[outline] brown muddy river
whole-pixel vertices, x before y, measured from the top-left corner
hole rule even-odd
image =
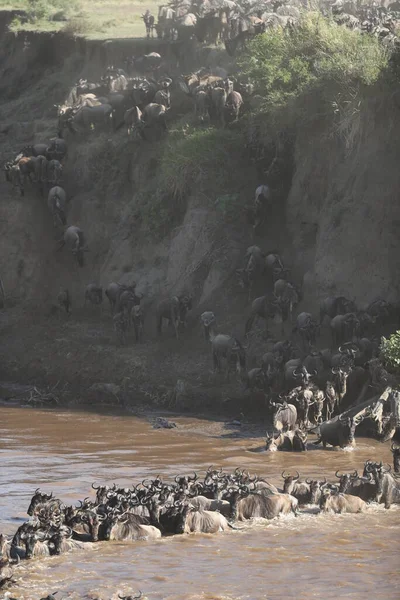
[[[102,542],[95,545],[95,549],[24,562],[16,572],[18,584],[10,590],[12,596],[24,600],[36,600],[58,589],[57,598],[117,598],[117,594],[132,593],[142,590],[149,599],[183,600],[240,599],[350,599],[400,600],[400,506],[395,506],[387,511],[381,506],[373,505],[366,514],[324,516],[305,511],[301,516],[249,524],[245,530],[209,535],[174,536],[157,541],[128,543]],[[70,504],[91,494],[91,482],[128,485],[158,474],[167,479],[177,474],[196,470],[203,473],[210,464],[228,469],[241,466],[266,477],[280,486],[282,469],[298,469],[303,477],[319,475],[335,480],[334,470],[361,470],[365,459],[392,461],[389,445],[358,437],[356,449],[351,452],[314,449],[302,454],[277,452],[272,454],[248,452],[248,448],[259,444],[263,439],[237,437],[221,423],[188,417],[175,419],[179,427],[173,430],[155,429],[146,420],[130,416],[0,406],[0,530],[11,535],[25,518],[30,498],[37,487],[50,492]]]

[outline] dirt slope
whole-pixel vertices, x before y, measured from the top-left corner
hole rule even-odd
[[[226,385],[210,374],[211,360],[209,349],[202,339],[198,318],[203,310],[216,310],[221,331],[242,336],[247,305],[246,297],[236,285],[234,274],[248,245],[256,243],[268,250],[278,247],[298,283],[304,278],[305,301],[302,308],[314,308],[320,295],[337,291],[364,303],[379,296],[392,300],[399,300],[399,227],[398,110],[388,102],[367,100],[361,107],[360,124],[351,152],[346,149],[345,140],[329,139],[324,130],[298,132],[295,153],[295,170],[287,201],[271,216],[262,233],[255,237],[246,219],[246,205],[251,202],[258,181],[257,172],[245,150],[232,156],[228,194],[234,190],[243,206],[243,216],[235,222],[223,220],[213,204],[213,186],[205,171],[187,195],[185,216],[164,237],[152,238],[137,215],[144,199],[150,201],[161,149],[158,143],[128,142],[125,131],[109,136],[69,139],[69,154],[65,172],[65,186],[70,201],[68,223],[79,225],[85,232],[90,247],[84,269],[78,269],[68,251],[55,252],[56,239],[45,199],[30,191],[21,199],[3,180],[0,184],[0,272],[8,297],[8,311],[0,314],[0,375],[4,380],[69,382],[75,396],[97,382],[120,382],[129,376],[132,399],[141,395],[154,401],[169,397],[179,378],[186,382],[186,405],[196,401],[198,406],[236,402],[238,407],[245,396],[237,383]],[[82,75],[99,76],[103,65],[114,63],[133,51],[131,46],[78,41],[46,36],[5,36],[0,41],[3,52],[0,70],[0,159],[4,162],[25,143],[47,140],[57,132],[54,104],[62,101],[75,79]],[[143,293],[146,316],[146,341],[137,348],[131,339],[127,348],[116,349],[111,319],[106,306],[102,315],[82,307],[84,287],[92,281],[105,286],[111,281],[129,282],[134,279]],[[159,298],[185,289],[194,291],[195,305],[184,340],[175,341],[168,332],[160,343],[155,336],[154,305]],[[67,320],[50,312],[60,286],[69,288],[73,301],[73,316]],[[266,344],[262,341],[249,347],[249,367],[257,365],[256,357]],[[170,56],[171,69],[177,68],[175,59]]]

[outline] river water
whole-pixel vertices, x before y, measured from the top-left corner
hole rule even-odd
[[[104,542],[96,544],[94,549],[23,562],[16,572],[17,585],[10,590],[13,597],[23,600],[36,600],[58,589],[57,598],[117,598],[117,594],[136,593],[140,588],[149,599],[189,600],[236,599],[353,599],[400,600],[400,507],[395,506],[388,510],[374,504],[365,515],[319,515],[310,510],[298,517],[286,517],[272,522],[262,521],[247,525],[243,530],[211,535],[174,536],[157,541],[128,543]],[[392,462],[389,445],[366,439],[357,439],[357,447],[353,452],[316,449],[300,454],[278,452],[273,454],[248,452],[249,448],[262,442],[262,438],[238,437],[220,423],[189,417],[174,418],[179,427],[171,430],[154,429],[147,420],[131,416],[0,406],[0,532],[12,534],[25,518],[30,498],[38,486],[69,503],[93,494],[91,483],[116,483],[127,486],[158,474],[166,479],[195,470],[202,474],[210,464],[229,470],[239,466],[268,477],[273,483],[281,485],[281,470],[297,469],[303,477],[325,476],[335,481],[334,470],[361,470],[366,458]]]

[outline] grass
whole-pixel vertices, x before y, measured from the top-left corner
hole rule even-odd
[[[90,39],[125,38],[145,38],[145,28],[141,17],[147,8],[157,17],[158,11],[158,4],[153,0],[148,1],[144,0],[125,1],[111,0],[98,1],[82,0],[71,1],[67,4],[62,0],[0,0],[0,10],[23,9],[31,16],[27,20],[22,18],[16,18],[9,28],[15,32],[23,30],[30,31],[51,31],[55,32],[63,30],[68,32],[72,35],[82,35]],[[66,17],[69,21],[61,20],[53,20],[54,14],[57,19],[57,13],[63,13],[62,18]],[[33,9],[38,8],[35,15]]]

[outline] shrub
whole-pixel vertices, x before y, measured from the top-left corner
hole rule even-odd
[[[400,330],[391,335],[388,339],[382,337],[381,345],[380,348],[381,354],[387,366],[392,369],[396,372],[400,373]]]
[[[264,97],[263,111],[270,112],[285,106],[305,93],[318,88],[319,93],[333,105],[332,87],[344,90],[374,83],[388,64],[388,54],[375,36],[362,35],[345,27],[336,25],[333,20],[325,18],[319,13],[304,13],[297,28],[291,32],[280,29],[271,30],[254,38],[238,61],[242,74],[255,82],[258,94]]]
[[[84,35],[89,33],[94,30],[94,26],[86,17],[81,16],[77,17],[73,17],[66,23],[62,29],[62,32],[72,37],[75,36]]]

